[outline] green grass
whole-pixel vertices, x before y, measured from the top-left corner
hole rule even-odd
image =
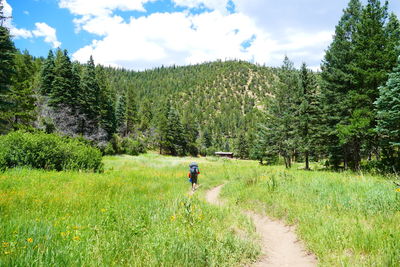
[[[319,171],[287,170],[279,166],[263,167],[252,161],[242,161],[212,158],[177,158],[148,154],[136,157],[126,156],[104,158],[105,172],[101,174],[70,172],[47,172],[38,170],[16,169],[0,174],[0,266],[219,266],[232,266],[245,265],[255,260],[260,252],[253,224],[238,211],[249,209],[285,220],[289,224],[297,224],[297,233],[305,242],[308,249],[316,254],[321,266],[400,266],[400,192],[396,192],[393,184],[384,177]],[[193,197],[188,196],[190,185],[187,180],[188,164],[194,160],[199,163],[201,173],[198,181],[203,185]],[[226,207],[215,207],[205,202],[204,194],[207,189],[224,183],[222,197],[228,201]]]
[[[48,172],[37,170],[17,169],[8,171],[0,175],[0,266],[105,266],[118,265],[141,266],[182,266],[236,266],[254,260],[258,255],[260,250],[256,243],[252,224],[247,218],[240,216],[230,208],[220,208],[211,206],[196,194],[191,198],[188,194],[190,186],[186,177],[190,158],[168,158],[149,154],[137,157],[105,157],[105,174],[94,174],[71,172]],[[207,172],[210,168],[206,166],[203,171]],[[200,160],[206,165],[207,160]]]
[[[381,177],[367,176],[358,175],[353,173],[336,173],[320,171],[286,170],[282,167],[259,167],[248,171],[248,175],[242,174],[242,178],[232,180],[223,190],[222,195],[232,203],[246,209],[251,209],[274,217],[283,219],[289,224],[296,224],[298,235],[306,242],[308,249],[314,252],[318,257],[320,266],[400,266],[400,193],[395,191],[394,185],[389,181]]]

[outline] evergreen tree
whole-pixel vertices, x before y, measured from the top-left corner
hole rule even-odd
[[[10,99],[12,103],[11,113],[12,117],[11,123],[13,129],[19,129],[32,128],[34,122],[36,118],[35,105],[36,98],[34,96],[33,86],[34,82],[35,69],[33,59],[25,49],[24,54],[18,53],[16,55],[16,71],[14,76],[13,74],[12,84],[12,88],[10,94]]]
[[[6,19],[3,12],[3,4],[2,0],[0,0],[0,134],[6,131],[9,118],[8,110],[10,107],[10,100],[8,95],[11,87],[11,80],[15,70],[15,65],[14,56],[16,51],[13,43],[11,39],[9,29],[3,26]]]
[[[99,123],[100,117],[100,109],[99,105],[100,95],[100,88],[97,81],[96,76],[96,71],[94,61],[91,55],[90,58],[86,65],[84,66],[82,75],[81,80],[81,87],[80,85],[81,91],[79,97],[80,101],[81,113],[85,115],[87,120],[86,125],[90,124],[93,127],[97,127]]]
[[[62,51],[63,50],[58,49],[56,54],[54,72],[54,78],[50,92],[49,99],[49,105],[57,110],[57,109],[61,109],[66,108],[71,110],[74,105],[75,92],[72,86],[73,77],[72,70],[72,64],[66,50]],[[48,89],[42,88],[46,91]]]
[[[169,148],[172,147],[172,142],[171,144],[170,139],[168,136],[168,118],[171,108],[171,100],[168,99],[161,105],[157,113],[157,115],[155,119],[155,123],[158,127],[157,128],[157,143],[159,147],[159,150],[160,154],[166,154],[170,153]]]
[[[377,110],[377,125],[376,130],[380,137],[383,155],[382,160],[385,169],[392,172],[394,167],[395,171],[400,171],[400,95],[400,56],[399,58],[399,62],[397,66],[389,76],[389,78],[385,86],[380,87],[380,95],[375,103]]]
[[[236,143],[236,155],[241,159],[248,159],[249,157],[249,146],[247,137],[244,131],[241,131],[237,138]]]
[[[72,64],[72,68],[71,87],[71,92],[72,92],[70,107],[72,111],[72,114],[79,114],[80,108],[80,102],[79,95],[81,91],[81,80],[80,76],[81,70],[81,65],[76,62]]]
[[[257,127],[256,135],[255,140],[251,149],[250,154],[251,158],[259,161],[260,164],[263,165],[265,160],[267,164],[277,163],[280,151],[279,150],[279,146],[275,142],[276,136],[277,135],[273,132],[274,128],[271,122],[273,121],[268,118],[266,123],[260,123]]]
[[[54,79],[55,77],[55,72],[54,74],[55,68],[54,59],[54,55],[52,50],[49,50],[48,56],[46,60],[44,62],[42,66],[41,75],[41,80],[40,93],[43,95],[47,96],[51,94]]]
[[[175,108],[172,107],[169,112],[168,116],[166,136],[165,140],[171,145],[165,149],[170,152],[171,155],[178,156],[182,156],[186,155],[187,151],[187,142],[185,138],[185,131],[183,126],[179,115]]]
[[[298,122],[296,116],[297,108],[296,104],[299,98],[299,79],[298,74],[295,70],[291,61],[286,56],[284,62],[279,72],[280,81],[281,81],[280,85],[275,88],[274,96],[268,100],[266,108],[266,122],[264,127],[269,130],[267,136],[273,145],[274,146],[268,149],[271,151],[277,151],[284,158],[286,167],[290,168],[292,164],[292,159],[296,149],[297,137],[296,133],[298,126]]]
[[[139,127],[140,131],[145,132],[149,130],[153,117],[153,113],[151,105],[151,102],[147,99],[145,99],[141,104],[140,108],[139,109]]]
[[[309,159],[310,153],[314,152],[316,155],[316,148],[319,144],[320,127],[321,113],[320,107],[321,107],[317,81],[314,75],[307,67],[305,63],[303,63],[300,72],[300,86],[299,97],[300,103],[298,111],[298,118],[299,124],[298,133],[300,141],[300,146],[301,150],[304,154],[305,164],[305,169],[309,171]]]
[[[104,67],[98,66],[96,69],[96,77],[99,85],[100,91],[99,103],[98,103],[100,111],[100,126],[106,131],[108,136],[107,139],[109,140],[116,131],[117,127],[115,107],[114,99],[111,92],[109,84],[104,71]]]
[[[127,97],[126,114],[126,135],[129,135],[135,132],[138,125],[138,109],[136,99],[136,97],[133,91],[129,90],[127,93]]]
[[[185,131],[183,126],[179,115],[176,109],[170,105],[171,100],[167,100],[164,105],[162,109],[163,115],[159,119],[159,136],[160,152],[165,154],[177,156],[181,156],[186,155],[187,151],[187,143],[185,137]]]
[[[126,119],[127,115],[126,102],[126,97],[125,93],[124,93],[120,95],[117,102],[116,111],[115,118],[116,116],[116,122],[117,130],[120,134],[124,134],[126,131],[127,124]]]
[[[341,142],[339,138],[338,127],[339,123],[343,123],[348,121],[351,114],[350,105],[348,102],[347,94],[356,87],[354,75],[350,64],[355,60],[354,46],[355,36],[360,19],[362,10],[362,6],[360,0],[350,0],[348,6],[344,11],[342,16],[335,30],[335,34],[332,42],[327,51],[321,67],[322,71],[321,75],[323,80],[324,117],[326,118],[324,133],[324,139],[329,155],[329,161],[332,166],[337,168],[343,161],[346,169],[349,158],[349,144]]]
[[[350,167],[355,170],[360,169],[361,159],[363,155],[370,155],[376,148],[377,144],[377,138],[374,131],[376,124],[374,108],[373,104],[379,95],[378,87],[384,84],[387,79],[387,75],[393,68],[397,57],[393,57],[393,43],[388,38],[388,34],[386,31],[386,24],[388,16],[388,3],[381,5],[380,0],[369,0],[367,4],[363,9],[361,15],[354,38],[354,53],[355,59],[349,64],[354,75],[355,87],[350,90],[347,95],[349,106],[351,112],[349,120],[340,123],[338,127],[339,133],[339,137],[342,142],[350,144]]]

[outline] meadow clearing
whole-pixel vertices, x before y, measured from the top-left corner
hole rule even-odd
[[[400,194],[389,180],[382,177],[344,173],[336,173],[321,171],[285,170],[282,166],[264,167],[255,162],[210,158],[184,158],[166,157],[155,154],[148,154],[135,157],[129,156],[104,157],[105,172],[100,174],[73,172],[52,172],[39,170],[13,169],[0,174],[0,266],[108,266],[112,265],[145,266],[233,266],[246,265],[260,257],[260,249],[253,223],[238,211],[252,210],[285,220],[288,224],[296,224],[299,237],[304,240],[308,249],[315,253],[321,266],[398,266],[400,262]],[[193,159],[199,163],[201,172],[199,180],[202,185],[193,197],[188,194],[190,186],[187,179],[188,165]],[[228,203],[222,207],[212,206],[204,201],[205,190],[224,183],[222,196]]]

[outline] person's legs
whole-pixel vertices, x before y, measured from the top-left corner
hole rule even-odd
[[[195,191],[197,183],[197,177],[192,177],[192,190]]]

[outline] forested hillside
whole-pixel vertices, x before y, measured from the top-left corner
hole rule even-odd
[[[157,140],[163,133],[162,126],[164,117],[171,117],[166,121],[172,123],[171,130],[183,127],[188,137],[184,138],[203,151],[218,150],[233,150],[239,136],[245,132],[251,133],[259,121],[259,113],[264,107],[264,101],[272,96],[273,89],[278,83],[277,70],[241,61],[229,61],[227,62],[216,62],[184,67],[177,67],[161,68],[140,72],[123,71],[110,68],[106,70],[110,79],[110,85],[118,96],[115,100],[118,107],[123,103],[129,103],[130,108],[134,107],[128,114],[128,120],[125,124],[126,132],[144,136],[152,144],[156,146]],[[169,109],[176,110],[176,114],[172,114]]]
[[[309,169],[309,161],[323,159],[329,167],[358,170],[363,167],[383,171],[395,171],[399,169],[400,119],[400,106],[398,102],[399,80],[400,23],[396,15],[388,11],[388,2],[370,0],[364,5],[358,0],[350,0],[336,28],[331,45],[327,49],[319,74],[309,70],[305,62],[298,70],[286,56],[280,68],[265,67],[242,61],[219,61],[190,66],[161,67],[141,72],[97,65],[91,56],[86,64],[72,62],[67,50],[50,50],[47,58],[33,58],[26,50],[22,53],[15,49],[9,30],[5,26],[0,26],[0,76],[0,132],[4,134],[16,130],[55,132],[64,135],[83,138],[101,149],[104,154],[138,154],[148,149],[159,150],[162,154],[179,155],[209,155],[218,150],[233,151],[239,157],[245,159],[249,158],[271,163],[283,158],[286,166],[290,167],[293,161],[305,162],[305,168]],[[1,15],[1,21],[8,19]]]

